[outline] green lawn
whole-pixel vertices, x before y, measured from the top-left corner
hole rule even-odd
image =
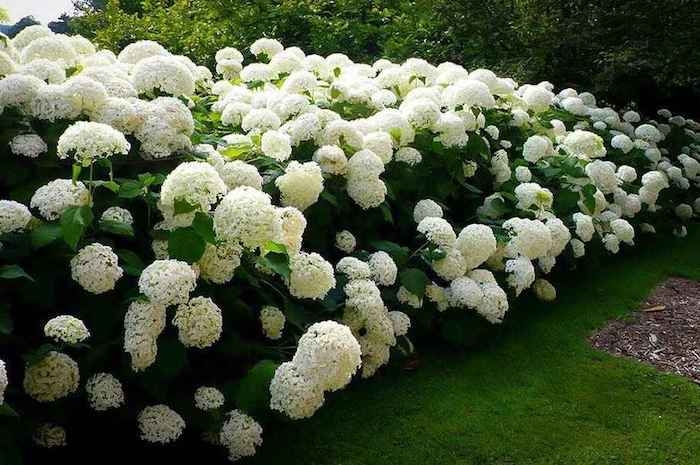
[[[397,464],[574,465],[637,464],[641,465],[700,464],[700,387],[680,377],[660,373],[648,366],[595,351],[588,345],[587,336],[607,320],[629,313],[664,276],[671,274],[700,279],[700,228],[695,228],[685,240],[669,239],[642,242],[638,250],[612,261],[603,269],[591,267],[586,273],[567,274],[560,282],[560,296],[556,304],[543,305],[528,300],[504,326],[502,336],[481,350],[461,352],[444,348],[422,351],[420,369],[409,373],[394,365],[369,381],[359,382],[329,398],[326,405],[310,420],[270,426],[265,430],[264,445],[252,463],[264,464],[347,465]]]

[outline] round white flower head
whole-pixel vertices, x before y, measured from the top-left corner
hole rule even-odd
[[[63,427],[49,423],[43,423],[37,427],[33,434],[32,438],[35,444],[44,448],[48,448],[63,447],[67,445],[66,436],[66,432]]]
[[[534,209],[538,211],[547,210],[551,208],[553,203],[553,194],[549,189],[543,188],[537,183],[530,182],[528,183],[522,183],[516,186],[514,192],[518,200],[517,209],[526,210]]]
[[[35,134],[21,134],[14,137],[10,142],[10,148],[13,154],[24,156],[30,158],[37,158],[40,154],[45,153],[48,149],[47,145],[41,137]]]
[[[176,412],[167,406],[160,403],[159,405],[147,406],[138,414],[137,421],[141,439],[153,443],[167,444],[176,441],[181,435],[186,425],[182,417]]]
[[[397,299],[400,303],[405,304],[413,308],[422,308],[422,299],[408,290],[404,286],[400,286],[396,294]]]
[[[77,207],[87,205],[90,201],[90,195],[88,190],[83,183],[79,181],[75,183],[69,179],[56,179],[37,189],[31,199],[30,204],[30,208],[37,208],[42,216],[47,220],[52,221],[58,219],[69,207]]]
[[[26,111],[30,109],[30,106],[37,95],[42,89],[47,87],[44,82],[35,76],[19,74],[11,74],[0,81],[0,107],[14,107]]]
[[[528,183],[530,182],[532,178],[532,174],[529,168],[525,166],[518,166],[515,170],[515,175],[518,182],[523,183]]]
[[[107,373],[97,373],[89,378],[85,387],[91,408],[97,411],[104,411],[120,407],[124,404],[124,393],[121,382],[111,374]]]
[[[661,141],[665,136],[654,126],[650,124],[643,124],[638,126],[635,130],[635,136],[640,139],[644,140],[648,142],[657,143]]]
[[[228,449],[229,460],[236,461],[241,458],[255,455],[257,447],[261,446],[263,441],[262,436],[262,427],[251,417],[238,410],[233,410],[226,415],[227,419],[223,423],[219,436],[219,440],[220,444]]]
[[[455,233],[448,221],[438,217],[426,217],[420,221],[416,229],[427,238],[427,240],[439,246],[448,247],[454,245],[456,238]]]
[[[378,178],[373,178],[348,178],[347,189],[348,196],[359,206],[364,210],[377,207],[383,203],[387,192],[386,186],[383,181]]]
[[[311,417],[324,403],[324,393],[315,383],[307,379],[298,372],[295,364],[291,362],[287,362],[280,365],[276,370],[270,385],[270,408],[283,413],[293,419],[299,419]]]
[[[83,247],[70,261],[72,279],[82,286],[83,289],[94,294],[101,294],[113,290],[117,281],[123,276],[123,271],[118,262],[118,256],[112,251],[111,247],[96,243]]]
[[[523,158],[531,163],[536,163],[541,159],[549,156],[553,154],[553,146],[551,140],[545,136],[537,135],[533,135],[527,139],[523,146]]]
[[[143,270],[138,282],[140,292],[146,296],[153,303],[167,306],[186,303],[189,299],[189,293],[193,291],[196,285],[196,281],[197,277],[195,272],[189,264],[177,260],[170,259],[166,260],[156,260]]]
[[[404,313],[399,311],[392,311],[388,313],[394,329],[394,334],[397,336],[403,336],[407,334],[411,324],[410,318]]]
[[[146,40],[140,40],[132,43],[128,45],[119,53],[117,58],[119,62],[127,64],[135,64],[144,59],[153,56],[165,56],[170,54],[162,45],[154,41]]]
[[[98,159],[110,157],[114,155],[127,155],[131,147],[122,133],[108,125],[94,122],[78,121],[69,126],[59,138],[57,148],[57,156],[62,159],[72,157],[75,162],[84,166],[88,166]]]
[[[596,134],[588,131],[580,130],[575,130],[567,135],[563,141],[562,146],[569,155],[584,159],[588,159],[604,157],[607,152],[602,138]]]
[[[535,280],[535,269],[530,260],[527,257],[524,256],[509,260],[506,263],[505,270],[508,274],[507,281],[510,286],[515,289],[516,297],[524,290],[530,287]]]
[[[36,24],[27,27],[21,30],[11,41],[12,46],[17,50],[21,50],[35,40],[42,37],[48,37],[55,34],[45,25]]]
[[[614,254],[618,253],[620,248],[620,241],[618,237],[614,234],[606,234],[603,238],[603,243],[606,249],[610,252]]]
[[[271,203],[270,196],[253,188],[246,186],[241,186],[228,193],[216,208],[214,215],[214,227],[218,238],[233,242],[238,242],[248,248],[256,248],[268,241],[273,240],[280,235],[281,227],[280,218],[275,207]]]
[[[21,203],[9,200],[0,200],[0,234],[4,234],[22,230],[26,228],[32,218],[32,216],[28,208]]]
[[[533,259],[545,256],[551,248],[552,244],[552,239],[550,230],[545,224],[538,220],[531,220],[516,217],[505,221],[502,227],[511,233],[511,238],[507,246],[507,254],[514,257],[520,255]]]
[[[130,225],[133,225],[133,217],[130,211],[124,208],[116,206],[113,206],[106,209],[103,213],[100,218],[101,221],[108,221]]]
[[[556,299],[556,290],[554,286],[548,281],[544,279],[540,278],[534,281],[533,288],[534,292],[538,299],[545,301],[552,301]]]
[[[286,322],[286,317],[277,307],[271,306],[264,306],[261,310],[259,317],[264,335],[269,339],[274,340],[280,339]]]
[[[637,178],[637,172],[632,166],[622,165],[618,167],[616,174],[618,178],[622,181],[626,183],[630,183],[634,182]]]
[[[315,151],[313,157],[313,161],[317,163],[323,172],[334,175],[344,175],[347,171],[348,160],[343,151],[340,147],[333,145],[324,145]]]
[[[398,271],[396,264],[390,255],[383,251],[378,251],[371,254],[368,261],[371,272],[372,278],[379,286],[390,286],[394,284],[396,280]]]
[[[335,247],[344,252],[349,254],[353,252],[357,244],[354,235],[350,231],[344,230],[337,233],[335,239]]]
[[[495,282],[488,282],[484,283],[481,283],[481,289],[483,293],[483,297],[481,301],[477,306],[476,309],[479,314],[492,324],[501,323],[509,307],[506,292]]]
[[[674,208],[674,212],[680,219],[685,220],[689,220],[693,215],[693,207],[685,203],[683,203],[678,205]]]
[[[283,161],[288,159],[292,152],[291,141],[288,135],[279,131],[269,130],[264,133],[261,139],[261,149],[264,154],[279,161]]]
[[[595,231],[592,217],[579,212],[573,214],[573,219],[575,223],[575,230],[576,234],[583,242],[587,242],[591,240]]]
[[[195,79],[192,73],[184,63],[172,56],[153,56],[141,60],[134,67],[132,71],[132,82],[139,94],[150,94],[159,91],[176,97],[182,95],[189,96],[195,93]]]
[[[195,407],[205,411],[217,409],[223,406],[225,401],[223,393],[215,387],[206,386],[202,386],[197,388],[194,394]]]
[[[217,284],[223,284],[229,282],[233,277],[236,269],[240,266],[241,260],[242,249],[239,245],[226,242],[222,242],[216,245],[207,244],[204,254],[197,263],[199,267],[200,277],[205,280]]]
[[[215,59],[217,63],[223,60],[232,60],[240,62],[243,62],[244,58],[241,52],[237,49],[233,47],[226,47],[217,51],[215,55]]]
[[[0,360],[0,405],[4,404],[4,398],[5,392],[9,383],[8,378],[5,361]]]
[[[268,38],[260,38],[253,43],[250,47],[250,52],[255,56],[262,61],[265,61],[270,59],[277,54],[284,50],[284,46],[277,40]]]
[[[553,93],[540,85],[534,86],[531,85],[527,87],[522,96],[523,100],[527,103],[530,109],[537,113],[547,110],[551,104],[554,97]]]
[[[60,315],[49,320],[44,327],[44,332],[45,336],[52,339],[57,342],[62,342],[70,344],[76,344],[85,341],[90,335],[89,331],[82,320],[69,315]]]
[[[610,145],[614,148],[621,150],[625,154],[629,152],[636,147],[634,143],[628,136],[624,134],[616,134],[611,140]]]
[[[179,165],[168,174],[161,188],[159,207],[167,221],[176,226],[188,226],[193,220],[197,210],[207,212],[214,203],[227,192],[227,187],[214,167],[205,162],[186,162]],[[184,213],[176,213],[178,203],[184,203],[189,206]]]
[[[416,223],[420,223],[424,219],[430,217],[443,218],[443,211],[441,206],[434,201],[430,199],[423,199],[418,202],[415,206],[413,212],[413,218]]]
[[[465,260],[467,269],[470,270],[476,268],[486,261],[490,256],[496,252],[497,246],[497,242],[492,230],[489,226],[477,224],[472,224],[463,228],[456,240],[455,246],[461,253]]]
[[[241,186],[248,186],[258,190],[262,190],[263,179],[255,166],[239,160],[235,160],[230,162],[226,162],[219,170],[219,174],[230,191]]]
[[[612,193],[618,186],[621,183],[616,174],[616,167],[614,163],[607,161],[596,160],[586,165],[585,170],[586,175],[591,179],[594,184],[603,194]]]
[[[222,326],[223,322],[222,317],[221,310],[210,298],[202,297],[195,297],[186,304],[179,305],[173,320],[173,325],[177,327],[179,331],[179,339],[186,347],[205,348],[209,347],[219,340],[222,332]]]
[[[635,232],[633,227],[627,220],[621,219],[616,219],[610,222],[610,227],[612,230],[614,235],[622,242],[626,243],[630,245],[634,245],[634,240]]]
[[[412,147],[400,147],[394,155],[394,159],[398,162],[404,163],[410,166],[414,166],[422,161],[422,156],[420,152],[416,149]]]
[[[290,274],[288,286],[292,296],[299,298],[323,299],[330,289],[334,287],[336,283],[332,265],[328,262],[320,255],[316,253],[309,253],[301,252],[294,256],[290,257]]]
[[[124,351],[130,354],[133,371],[141,371],[155,362],[157,354],[157,338],[166,326],[166,306],[139,301],[135,301],[130,304],[124,320]]]
[[[354,257],[347,256],[342,258],[337,264],[336,267],[337,272],[345,275],[349,280],[360,279],[368,279],[371,274],[370,268],[368,264]]]
[[[463,276],[452,281],[447,292],[447,296],[450,306],[460,308],[476,308],[481,302],[483,298],[483,293],[481,288],[473,279]]]
[[[61,40],[59,35],[50,35],[52,36],[41,37],[34,40],[21,50],[20,57],[20,63],[26,64],[39,59],[47,59],[59,63],[62,67],[67,68],[75,65],[78,60],[78,56],[74,49],[67,41]]]
[[[320,194],[323,190],[323,177],[319,165],[313,162],[300,163],[296,161],[291,161],[285,170],[285,174],[278,177],[275,181],[275,185],[280,189],[282,204],[286,206],[292,206],[302,211],[317,202]]]
[[[311,325],[298,342],[297,349],[292,361],[300,375],[310,380],[323,391],[336,391],[346,386],[361,364],[361,350],[359,344],[348,327],[333,321],[324,321]]]
[[[71,394],[77,390],[79,385],[79,369],[77,364],[72,358],[65,354],[54,351],[50,351],[40,360],[26,367],[24,376],[23,385],[25,392],[34,399],[40,402],[51,402],[65,397]]]

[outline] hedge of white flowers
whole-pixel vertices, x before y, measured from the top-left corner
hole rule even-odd
[[[412,352],[414,335],[454,336],[460,320],[485,329],[503,321],[517,296],[531,292],[545,302],[557,298],[548,276],[597,251],[612,254],[634,245],[639,233],[686,233],[686,224],[700,213],[700,124],[663,110],[646,122],[634,110],[618,111],[598,104],[592,94],[568,88],[556,92],[551,82],[522,85],[484,69],[469,70],[450,62],[434,65],[414,57],[400,64],[381,59],[372,64],[356,63],[339,53],[324,57],[260,38],[244,52],[228,47],[217,52],[214,72],[149,40],[132,43],[115,55],[78,36],[57,35],[42,26],[30,26],[13,38],[0,40],[0,196],[0,284],[0,401],[4,435],[30,425],[35,446],[51,448],[82,441],[72,433],[104,418],[145,442],[169,444],[188,434],[220,448],[234,461],[254,454],[264,441],[263,425],[279,416],[302,420],[319,411],[329,393],[345,388],[354,378],[370,378],[392,359]]]

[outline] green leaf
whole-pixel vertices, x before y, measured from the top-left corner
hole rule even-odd
[[[597,188],[592,184],[588,184],[582,187],[582,192],[584,198],[583,202],[586,208],[588,209],[589,213],[595,212],[596,203],[595,196],[596,191],[597,193]]]
[[[385,202],[381,204],[380,208],[382,215],[386,222],[391,223],[389,224],[394,224],[394,220],[392,212],[390,208],[386,202]]]
[[[576,208],[579,198],[579,194],[570,190],[566,189],[561,189],[556,195],[554,202],[554,209],[560,216],[567,213]]]
[[[199,205],[188,202],[186,199],[180,198],[176,198],[174,201],[174,212],[176,215],[181,214],[189,213],[198,209],[199,209]]]
[[[4,402],[4,403],[0,405],[0,417],[19,417],[20,415],[6,402]]]
[[[144,189],[143,185],[139,182],[135,180],[128,179],[123,181],[119,184],[118,194],[120,198],[124,198],[128,199],[138,197],[144,193]]]
[[[76,249],[88,226],[92,222],[94,217],[91,208],[88,206],[83,206],[79,207],[72,207],[66,210],[61,217],[60,224],[62,235],[65,242],[74,250]]]
[[[269,387],[276,370],[279,365],[275,362],[271,360],[262,360],[250,369],[240,382],[236,396],[236,406],[245,412],[251,415],[258,415],[265,412],[269,409],[270,396]]]
[[[8,306],[4,304],[0,304],[0,334],[9,335],[11,334],[14,328],[14,324]]]
[[[179,228],[170,232],[168,240],[168,253],[171,258],[184,261],[188,263],[194,263],[202,257],[206,247],[206,241],[191,227],[186,228]]]
[[[34,279],[23,270],[20,266],[15,264],[16,265],[8,265],[0,266],[0,279],[14,279],[23,278],[34,282]]]
[[[286,279],[289,279],[291,272],[289,261],[289,257],[285,249],[284,253],[272,251],[269,251],[258,259],[261,265],[270,269]]]
[[[202,239],[211,244],[216,244],[216,235],[214,231],[213,218],[209,214],[202,212],[197,212],[194,219],[192,224],[192,228],[199,234]]]
[[[138,277],[141,273],[145,267],[145,265],[141,259],[137,254],[130,250],[126,249],[118,249],[116,253],[120,261],[120,265],[128,275]]]
[[[390,255],[397,265],[397,266],[401,267],[407,260],[410,253],[410,249],[390,241],[384,241],[379,240],[375,241],[371,241],[370,245],[378,250],[384,251]]]
[[[262,247],[263,255],[267,254],[269,252],[279,253],[284,254],[288,254],[288,252],[285,245],[272,241],[266,241]]]
[[[110,233],[123,236],[133,237],[134,233],[132,225],[122,222],[111,220],[100,220],[99,225],[100,230]]]
[[[118,193],[120,190],[120,185],[114,181],[105,181],[100,180],[96,181],[93,181],[92,184],[96,187],[103,187],[109,190],[114,193]]]
[[[245,143],[239,144],[233,144],[228,146],[220,151],[223,156],[231,160],[233,160],[241,158],[252,150],[253,147],[249,144]]]
[[[409,268],[400,273],[399,279],[402,286],[412,293],[420,298],[424,296],[426,287],[429,282],[427,275],[421,270],[414,268]]]
[[[30,237],[32,245],[36,250],[53,242],[62,236],[61,228],[59,224],[51,223],[44,223],[30,231]]]
[[[28,365],[32,365],[42,360],[48,353],[57,349],[57,347],[52,344],[46,343],[36,349],[23,354],[23,358]]]

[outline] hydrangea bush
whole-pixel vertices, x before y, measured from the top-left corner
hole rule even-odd
[[[700,124],[662,109],[655,120],[643,121],[638,113],[600,106],[592,94],[568,88],[557,92],[549,82],[522,85],[484,69],[470,71],[454,63],[431,64],[415,57],[400,64],[381,59],[371,64],[355,63],[340,52],[323,58],[266,38],[258,40],[243,52],[230,47],[218,51],[213,72],[150,41],[134,42],[115,55],[78,36],[57,35],[38,25],[0,42],[1,195],[0,420],[7,447],[60,447],[83,440],[77,433],[97,417],[106,417],[129,435],[151,443],[171,444],[187,433],[221,449],[231,461],[253,455],[263,442],[263,424],[280,418],[301,419],[314,415],[331,392],[341,390],[355,378],[370,378],[393,358],[411,353],[416,335],[439,335],[454,342],[465,335],[459,324],[486,331],[504,320],[517,297],[528,292],[545,302],[557,298],[548,276],[597,251],[613,254],[634,245],[638,234],[686,233],[686,224],[700,213]]]

